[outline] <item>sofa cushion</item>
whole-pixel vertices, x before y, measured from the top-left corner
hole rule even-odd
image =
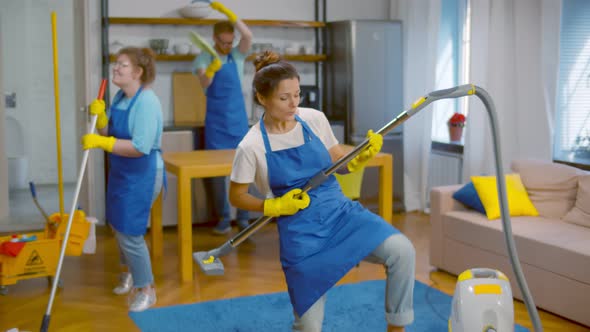
[[[538,212],[530,200],[518,174],[507,174],[505,177],[507,199],[510,216],[537,216]],[[480,199],[485,209],[487,217],[491,220],[500,218],[501,213],[496,180],[496,176],[472,176],[471,178]]]
[[[562,218],[574,205],[577,189],[577,177],[585,172],[577,168],[562,164],[554,163],[550,161],[546,161],[527,159],[521,159],[512,161],[511,167],[514,172],[519,173],[531,200],[541,216],[551,218]]]
[[[484,214],[486,213],[485,209],[474,187],[473,182],[469,182],[462,187],[454,193],[452,197],[456,200],[468,207],[472,208],[481,213]]]
[[[583,226],[590,227],[590,175],[586,175],[584,176],[580,176],[578,182],[578,187],[576,199],[574,207],[564,216],[563,221],[569,222]]]
[[[511,218],[512,229],[520,261],[558,274],[590,285],[590,228],[583,227],[556,219],[522,216]],[[501,220],[490,222],[485,216],[473,211],[451,211],[442,216],[444,236],[471,246],[499,254],[507,257],[507,251],[503,233]],[[445,255],[452,255],[452,253],[445,253]]]

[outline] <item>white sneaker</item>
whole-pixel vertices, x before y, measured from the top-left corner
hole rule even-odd
[[[156,302],[156,296],[154,288],[151,287],[147,290],[139,290],[138,288],[130,298],[129,311],[136,312],[140,312],[145,310],[153,306]]]
[[[120,274],[119,279],[119,284],[113,289],[113,293],[117,294],[118,295],[122,295],[127,294],[131,290],[133,285],[133,281],[131,273],[127,272],[124,272]]]

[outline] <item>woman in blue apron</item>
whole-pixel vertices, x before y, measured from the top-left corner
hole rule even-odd
[[[195,67],[199,76],[201,84],[206,90],[206,111],[204,135],[206,149],[235,149],[249,128],[245,105],[242,90],[240,74],[243,70],[244,62],[251,45],[252,34],[245,24],[229,11],[230,21],[222,21],[215,24],[213,29],[214,35],[215,49],[220,56],[225,57],[225,63],[207,53],[199,56],[196,60]],[[208,194],[214,198],[214,207],[216,211],[220,211],[220,221],[213,230],[215,234],[227,234],[231,229],[230,224],[231,220],[229,203],[226,197],[226,177],[205,179]],[[238,209],[237,214],[237,221],[240,228],[247,228],[249,216],[247,211]],[[239,30],[241,38],[237,46],[233,48],[234,34],[234,26]]]
[[[133,290],[129,303],[129,311],[142,311],[154,305],[156,301],[150,258],[144,238],[152,203],[165,185],[165,176],[160,148],[162,131],[162,115],[160,101],[153,91],[147,87],[155,78],[155,55],[150,49],[129,47],[121,50],[114,65],[112,82],[120,88],[115,96],[108,116],[105,111],[104,101],[96,100],[91,104],[90,113],[97,116],[97,127],[99,134],[87,134],[82,138],[83,149],[100,148],[109,153],[109,166],[106,202],[106,218],[114,230],[119,247],[122,272],[119,285],[114,288],[113,292],[119,295],[126,294]]]
[[[238,147],[231,176],[230,199],[233,205],[241,208],[263,212],[267,216],[279,217],[277,222],[280,240],[280,257],[295,315],[293,331],[321,331],[324,313],[325,294],[333,286],[353,267],[363,259],[386,266],[385,315],[390,331],[404,331],[404,327],[413,321],[413,295],[415,256],[414,247],[406,237],[378,216],[344,196],[334,175],[317,188],[303,194],[300,190],[315,174],[330,167],[333,162],[344,155],[337,142],[323,113],[313,109],[299,108],[299,77],[293,66],[281,60],[272,52],[266,52],[255,60],[256,72],[253,84],[256,99],[266,110],[257,127],[253,126]],[[381,148],[382,136],[369,133],[370,146],[348,164],[348,170],[359,170]],[[268,198],[263,201],[248,194],[248,184],[253,182]]]

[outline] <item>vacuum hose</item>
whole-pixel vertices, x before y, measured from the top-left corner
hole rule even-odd
[[[495,108],[492,99],[487,92],[483,89],[474,85],[468,84],[448,89],[435,91],[418,99],[412,106],[410,110],[401,114],[408,113],[408,117],[414,114],[429,104],[440,99],[458,98],[464,96],[475,95],[479,97],[486,108],[490,120],[495,159],[496,176],[504,237],[507,247],[511,265],[521,292],[534,328],[534,332],[542,332],[543,330],[537,309],[529,290],[519,261],[512,231],[505,184],[502,159],[500,147],[498,125]]]
[[[492,99],[484,89],[471,84],[467,84],[448,89],[434,91],[414,102],[409,110],[403,112],[383,127],[377,133],[383,135],[400,125],[429,104],[440,99],[451,99],[474,95],[480,98],[487,110],[490,122],[494,149],[497,184],[504,236],[508,251],[510,261],[535,331],[539,332],[543,331],[537,310],[525,280],[519,261],[513,238],[509,212],[502,164],[497,121],[495,109]],[[205,273],[217,272],[222,273],[223,267],[218,258],[227,254],[270,221],[271,217],[263,216],[250,225],[220,247],[207,252],[196,253],[196,260]],[[315,188],[328,179],[330,175],[346,164],[368,146],[370,140],[366,139],[346,155],[333,164],[330,168],[315,175],[302,189],[305,192]],[[217,263],[215,269],[209,268],[205,260]]]

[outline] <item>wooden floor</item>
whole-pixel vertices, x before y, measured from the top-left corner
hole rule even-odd
[[[154,262],[154,270],[158,297],[157,306],[165,306],[283,291],[286,287],[280,266],[278,254],[278,238],[275,224],[269,224],[245,242],[233,253],[223,258],[226,271],[224,276],[207,276],[197,269],[194,283],[180,284],[178,276],[176,233],[175,228],[166,228],[165,235],[164,259]],[[125,296],[116,296],[110,292],[118,276],[118,255],[114,238],[106,228],[100,228],[97,235],[98,245],[97,254],[78,257],[66,257],[63,264],[62,277],[64,288],[58,291],[51,310],[50,331],[138,331],[136,327],[128,316]],[[17,326],[21,331],[38,331],[48,303],[50,288],[45,278],[22,280],[9,288],[8,294],[0,297],[0,332]],[[417,250],[417,262],[416,279],[449,294],[453,293],[456,278],[446,273],[432,270],[428,262],[429,231],[428,216],[420,213],[394,215],[394,224],[412,240]],[[346,283],[385,278],[383,267],[362,262],[359,267],[350,271],[340,283]],[[590,332],[590,329],[546,312],[540,312],[545,331],[583,331]],[[210,228],[194,227],[195,251],[210,250],[224,243],[228,239],[210,235]],[[527,327],[531,327],[525,307],[521,302],[515,302],[516,322]]]

